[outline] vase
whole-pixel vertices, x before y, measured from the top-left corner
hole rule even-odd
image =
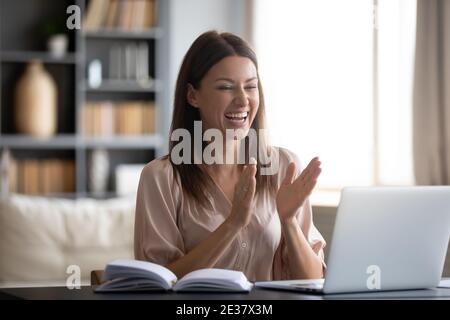
[[[51,56],[57,59],[62,58],[67,54],[68,42],[68,38],[66,34],[57,34],[50,37],[47,42],[48,51],[49,51]]]
[[[50,74],[44,68],[41,62],[37,61],[31,61],[27,66],[26,70],[17,83],[15,93],[15,121],[17,132],[30,135],[37,137],[49,137],[55,133],[57,125],[57,92],[56,85]]]
[[[106,193],[108,185],[109,170],[110,164],[108,151],[104,149],[94,149],[91,153],[91,157],[89,163],[90,167],[89,174],[89,181],[90,191],[95,194],[100,195]]]

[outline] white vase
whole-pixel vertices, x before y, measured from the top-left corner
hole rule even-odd
[[[67,54],[68,42],[68,38],[66,34],[57,34],[52,36],[48,39],[47,46],[49,51],[52,57],[57,58],[57,59],[62,58]]]
[[[15,124],[18,132],[38,137],[47,137],[52,135],[56,132],[57,126],[57,92],[56,85],[50,74],[44,68],[41,62],[37,61],[31,61],[27,66],[25,72],[19,80],[15,89]]]
[[[89,179],[90,191],[96,194],[102,194],[106,193],[108,184],[109,170],[109,156],[107,150],[100,149],[96,149],[91,152],[90,164]]]

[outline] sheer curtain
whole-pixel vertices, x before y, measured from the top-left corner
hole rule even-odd
[[[414,100],[414,161],[415,172],[418,184],[450,184],[450,93],[448,89],[450,81],[450,2],[446,0],[418,0],[416,62]]]
[[[411,120],[411,95],[415,18],[415,1],[405,0],[338,0],[259,0],[254,2],[253,42],[258,55],[262,82],[265,90],[269,129],[273,144],[286,147],[297,153],[305,165],[314,155],[319,155],[323,163],[323,171],[318,184],[318,190],[337,190],[346,185],[412,184]]]
[[[413,108],[412,104],[414,69],[415,34],[416,24],[416,0],[378,0],[377,10],[378,14],[378,48],[377,52],[378,62],[378,122],[378,152],[377,165],[379,169],[376,184],[393,185],[409,185],[414,184],[412,140],[412,118]]]

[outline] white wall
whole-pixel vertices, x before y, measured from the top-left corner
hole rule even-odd
[[[203,32],[213,29],[220,31],[226,31],[235,33],[243,37],[244,16],[243,14],[245,1],[235,0],[172,0],[170,10],[170,60],[173,65],[173,77],[175,80],[182,58],[194,40]]]
[[[245,31],[246,25],[245,16],[245,12],[247,0],[170,0],[169,13],[169,46],[168,50],[169,68],[168,72],[169,78],[169,93],[170,105],[172,108],[173,100],[173,96],[176,79],[182,60],[186,52],[194,40],[202,33],[209,30],[214,29],[218,31],[223,31],[235,33],[240,36],[246,38]]]

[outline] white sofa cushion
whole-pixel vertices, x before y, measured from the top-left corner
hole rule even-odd
[[[69,265],[77,265],[81,268],[82,283],[89,283],[90,270],[103,269],[108,262],[117,258],[133,258],[133,234],[135,201],[135,197],[105,200],[83,199],[74,200],[16,195],[12,195],[6,199],[0,200],[0,286],[60,284],[64,285],[68,276],[66,270]]]

